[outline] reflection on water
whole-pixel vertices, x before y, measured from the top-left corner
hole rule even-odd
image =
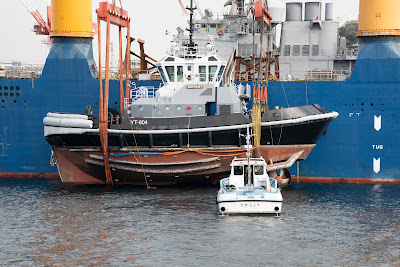
[[[297,184],[283,188],[283,214],[280,218],[256,216],[218,216],[215,203],[217,187],[172,187],[149,190],[139,187],[123,187],[109,188],[94,186],[65,187],[55,180],[20,180],[0,179],[0,266],[70,266],[74,265],[153,266],[270,266],[339,265],[350,266],[379,265],[400,266],[400,187],[389,185],[347,185]]]

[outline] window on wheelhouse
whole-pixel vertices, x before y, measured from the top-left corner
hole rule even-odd
[[[255,175],[263,175],[264,173],[264,167],[262,166],[254,166],[254,169]]]
[[[174,71],[174,66],[165,66],[166,71],[169,79],[171,83],[172,82],[175,82]]]
[[[205,82],[207,78],[207,75],[206,70],[207,72],[206,66],[199,66],[199,72],[200,82]]]
[[[183,79],[183,66],[177,66],[177,82],[181,82]]]
[[[243,175],[243,166],[234,166],[234,175]]]
[[[210,66],[209,67],[209,72],[208,70],[209,75],[209,79],[207,80],[212,81],[214,80],[214,78],[215,74],[217,70],[218,66],[214,65]]]
[[[165,83],[167,82],[164,71],[163,70],[161,66],[156,67],[158,68],[161,78],[164,84]]]
[[[217,76],[217,81],[220,81],[222,77],[223,72],[225,68],[225,66],[221,66],[219,70],[218,77]]]

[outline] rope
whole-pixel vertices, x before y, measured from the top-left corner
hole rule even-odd
[[[270,126],[270,133],[272,145],[274,145],[273,138],[272,130],[272,126],[270,124],[269,128]]]
[[[304,80],[305,82],[306,96],[306,105],[308,105],[308,89],[306,80]]]
[[[282,135],[283,127],[283,122],[281,125],[280,137],[279,138],[278,145],[280,145]],[[283,118],[283,114],[282,113],[283,113],[281,108],[281,118],[282,120]]]
[[[189,138],[190,131],[189,133],[190,127],[190,122],[191,118],[189,115],[188,125],[187,140],[187,147],[189,150],[190,144],[190,136]]]
[[[246,153],[247,151],[242,149],[240,150],[236,150],[216,151],[205,151],[189,149],[187,150],[171,152],[165,152],[164,155],[167,156],[176,155],[188,152],[192,152],[197,153],[203,155],[211,156],[224,157],[229,157],[241,155]],[[256,146],[258,147],[254,147],[250,150],[254,150],[260,147],[261,146]],[[231,153],[233,154],[215,154],[218,153],[222,153]]]
[[[288,101],[284,87],[282,80],[281,81],[280,80],[281,84],[285,97],[286,101],[288,107],[290,107]]]
[[[164,153],[160,153],[146,152],[141,152],[137,153],[133,152],[128,152],[130,153],[115,154],[111,154],[107,157],[103,157],[103,159],[107,158],[116,157],[120,157],[132,155],[164,155]]]
[[[131,120],[129,120],[133,136],[135,144],[135,146],[137,150],[139,158],[139,161],[137,158],[135,154],[133,154],[135,158],[135,160],[141,164],[142,172],[144,176],[144,179],[146,184],[146,188],[149,189],[156,189],[156,187],[151,187],[148,185],[148,181],[146,176],[143,164],[141,158],[140,152],[138,147],[136,138],[134,133],[133,132],[133,124]]]
[[[56,164],[57,164],[55,157],[55,154],[53,149],[51,149],[51,155],[50,164],[53,168],[55,165]]]

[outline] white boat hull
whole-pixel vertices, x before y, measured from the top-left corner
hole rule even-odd
[[[238,201],[227,201],[217,202],[218,210],[221,215],[238,214],[281,214],[282,202],[280,201],[266,201],[250,200],[252,201],[246,200],[242,200]]]

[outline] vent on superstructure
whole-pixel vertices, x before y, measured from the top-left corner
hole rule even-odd
[[[285,45],[284,50],[284,56],[290,56],[290,45]]]
[[[302,50],[302,55],[305,56],[309,56],[309,45],[303,45]]]
[[[312,56],[319,56],[319,45],[313,45],[312,48]]]
[[[300,45],[294,45],[293,48],[293,56],[299,56],[300,54]]]
[[[231,114],[231,105],[219,105],[220,113],[220,115],[227,115]]]

